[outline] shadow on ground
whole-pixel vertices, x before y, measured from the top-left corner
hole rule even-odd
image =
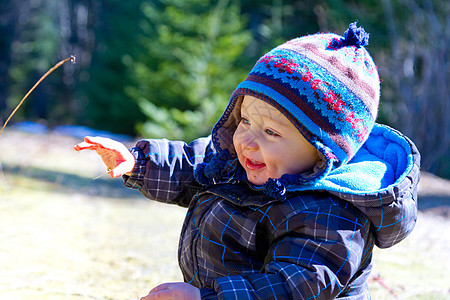
[[[44,185],[50,186],[54,192],[69,193],[75,193],[88,196],[104,197],[118,199],[128,199],[131,197],[139,198],[140,194],[136,191],[124,187],[122,179],[112,179],[106,174],[101,177],[96,179],[82,176],[67,172],[55,171],[32,166],[25,167],[21,166],[3,163],[2,168],[4,174],[7,178],[14,177],[26,178],[36,180],[40,182]]]
[[[50,185],[54,192],[71,192],[83,195],[119,199],[140,198],[140,194],[136,191],[124,187],[123,182],[121,178],[116,179],[112,179],[106,174],[101,177],[96,179],[75,174],[69,172],[53,171],[45,168],[41,168],[33,166],[22,166],[11,164],[3,164],[1,170],[7,177],[16,176],[37,180],[43,183]],[[418,202],[418,209],[423,212],[436,214],[446,218],[450,218],[450,194],[444,194],[440,193],[436,194],[431,193],[421,194],[419,191]]]
[[[446,195],[424,195],[418,197],[418,209],[423,212],[435,214],[446,218],[450,218],[450,196]]]

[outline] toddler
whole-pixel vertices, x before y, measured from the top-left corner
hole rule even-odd
[[[419,178],[419,153],[413,143],[398,131],[375,123],[379,103],[380,85],[376,66],[365,47],[368,43],[368,34],[355,23],[351,24],[343,37],[329,33],[320,33],[291,40],[275,48],[259,59],[247,77],[232,94],[227,107],[207,138],[200,138],[190,143],[160,139],[141,140],[129,151],[120,142],[98,137],[86,137],[85,141],[75,146],[75,150],[89,149],[97,151],[111,172],[111,177],[123,176],[126,187],[137,189],[149,199],[188,207],[179,243],[179,263],[185,283],[167,283],[154,288],[144,299],[369,299],[368,279],[372,266],[372,252],[374,245],[383,248],[390,247],[405,238],[414,227],[417,214],[416,189]]]

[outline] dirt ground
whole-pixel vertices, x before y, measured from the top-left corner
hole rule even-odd
[[[185,213],[184,209],[148,201],[137,192],[125,189],[120,179],[112,180],[106,176],[93,180],[97,176],[105,172],[101,159],[94,153],[88,152],[77,153],[71,149],[78,140],[70,137],[53,134],[32,135],[8,129],[0,137],[0,299],[137,299],[159,283],[182,280],[177,264],[177,252],[178,236]],[[419,205],[420,211],[417,225],[411,236],[396,246],[389,249],[375,251],[375,267],[371,283],[372,299],[450,299],[450,232],[450,182],[423,173],[420,189]]]

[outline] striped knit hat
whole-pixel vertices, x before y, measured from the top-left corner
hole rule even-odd
[[[232,136],[240,119],[240,104],[244,95],[250,95],[265,101],[278,109],[291,121],[305,138],[323,155],[326,164],[321,167],[320,177],[350,160],[366,140],[374,125],[378,109],[380,86],[377,68],[365,47],[368,43],[369,34],[353,22],[343,37],[330,33],[321,33],[293,39],[275,48],[259,59],[247,77],[235,90],[224,113],[215,126],[212,133],[213,142],[218,150],[228,149],[233,153]]]

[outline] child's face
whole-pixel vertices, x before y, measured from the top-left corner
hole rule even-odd
[[[240,163],[246,171],[247,177],[250,182],[256,185],[262,185],[270,178],[279,178],[284,174],[298,174],[312,169],[316,164],[319,158],[317,150],[306,140],[289,120],[280,112],[272,106],[256,98],[249,96],[245,96],[241,108],[241,120],[234,134],[233,139],[234,146]]]

